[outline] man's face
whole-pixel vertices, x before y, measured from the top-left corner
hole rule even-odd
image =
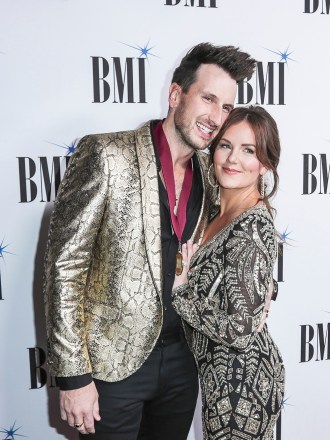
[[[203,64],[198,69],[196,75],[196,80],[190,87],[187,93],[183,93],[181,87],[174,83],[171,85],[170,94],[170,105],[174,112],[174,120],[175,130],[182,143],[195,150],[205,149],[215,137],[224,121],[228,116],[234,105],[237,87],[236,81],[231,78],[224,70],[213,64]],[[173,100],[171,103],[171,97],[173,93]]]

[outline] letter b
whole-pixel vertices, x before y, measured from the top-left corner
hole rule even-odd
[[[314,354],[314,348],[311,342],[314,336],[314,330],[312,326],[308,325],[301,325],[301,355],[300,362],[307,362],[311,360]],[[307,329],[309,330],[308,333],[308,341],[307,338]],[[308,352],[307,357],[306,354],[306,347]]]
[[[31,158],[27,157],[18,157],[19,167],[19,172],[20,194],[20,203],[24,203],[31,202],[36,199],[37,193],[37,188],[36,184],[32,179],[36,172],[36,164]],[[29,186],[30,200],[28,200],[28,188]],[[27,163],[29,170],[29,175],[27,175]]]
[[[47,380],[47,374],[45,370],[42,366],[46,360],[46,356],[44,350],[39,347],[33,348],[28,348],[29,352],[30,374],[31,384],[31,389],[35,389],[42,388],[46,384]],[[39,387],[38,385],[39,382]]]
[[[315,13],[318,8],[319,4],[319,0],[305,0],[305,8],[304,13]],[[311,9],[311,4],[312,2],[313,7],[312,11]]]
[[[315,192],[317,185],[317,179],[315,175],[313,174],[315,171],[317,167],[317,160],[315,156],[311,154],[303,154],[303,193],[301,194],[311,194]]]
[[[93,79],[94,103],[100,103],[104,102],[108,100],[110,96],[110,88],[109,83],[104,79],[109,73],[109,65],[106,59],[102,57],[91,57],[93,66]],[[101,100],[101,84],[103,84],[103,100]],[[100,72],[101,66],[103,71],[101,78],[100,76]]]

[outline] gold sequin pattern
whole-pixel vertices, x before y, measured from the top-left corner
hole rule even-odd
[[[269,333],[266,324],[261,332],[257,332],[277,253],[277,245],[272,217],[265,206],[256,206],[237,217],[201,248],[193,257],[188,275],[188,283],[175,289],[173,293],[174,308],[193,329],[192,336],[192,348],[198,368],[202,393],[204,438],[208,440],[228,439],[261,440],[272,440],[274,427],[281,408],[284,390],[284,368],[280,353]]]

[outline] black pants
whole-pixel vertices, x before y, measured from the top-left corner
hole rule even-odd
[[[193,417],[198,393],[197,373],[194,361],[185,339],[165,346],[157,345],[140,369],[128,378],[121,381],[112,383],[96,380],[95,382],[99,395],[101,421],[95,423],[96,434],[80,435],[80,440],[186,440],[189,432]]]

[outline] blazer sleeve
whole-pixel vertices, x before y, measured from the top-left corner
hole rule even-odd
[[[51,374],[58,377],[84,376],[92,371],[86,341],[84,310],[84,292],[89,271],[92,253],[109,195],[109,165],[106,150],[96,136],[86,136],[80,142],[70,161],[58,193],[51,220],[45,262],[44,290],[48,344],[48,363]]]
[[[201,332],[214,341],[235,349],[239,351],[244,351],[249,347],[257,335],[256,331],[259,324],[269,286],[272,279],[274,262],[276,257],[276,242],[273,224],[268,218],[252,217],[252,219],[236,224],[223,245],[222,265],[213,266],[212,283],[204,282],[210,273],[201,274],[197,283],[192,283],[190,279],[187,284],[180,286],[173,291],[173,299],[174,307],[184,320],[188,322],[192,327]],[[206,292],[201,285],[208,283],[209,287]]]

